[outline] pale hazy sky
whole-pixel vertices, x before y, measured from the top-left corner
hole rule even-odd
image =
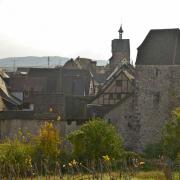
[[[119,37],[117,32],[122,22],[123,25],[124,33],[123,38],[129,38],[131,43],[131,57],[134,61],[136,57],[136,50],[147,34],[150,29],[165,28],[180,28],[180,0],[0,0],[0,58],[15,56],[49,56],[61,56],[74,58],[78,56],[86,57],[94,59],[101,59],[106,60],[110,58],[111,54],[111,40]]]

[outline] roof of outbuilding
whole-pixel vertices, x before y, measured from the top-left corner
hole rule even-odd
[[[150,30],[150,31],[142,43],[138,48],[138,52],[136,61],[136,65],[172,65],[179,64],[180,66],[180,50],[179,52],[180,46],[180,31],[177,27],[176,29],[158,29]]]

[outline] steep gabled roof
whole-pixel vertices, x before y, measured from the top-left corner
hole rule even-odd
[[[131,81],[132,80],[134,80],[134,68],[131,64],[127,63],[129,64],[123,64],[116,67],[113,72],[109,75],[104,84],[102,88],[102,92],[103,91],[108,88],[121,73],[124,73],[127,78]]]
[[[21,101],[11,95],[9,92],[3,79],[0,77],[0,95],[2,98],[3,99],[11,103],[12,104],[16,105],[20,105],[23,103]]]
[[[108,87],[112,84],[121,73],[125,73],[124,74],[130,81],[134,80],[135,69],[134,68],[131,64],[127,63],[129,64],[122,64],[116,67],[113,72],[109,75],[102,87],[101,91],[92,99],[92,101],[99,97],[99,96],[105,92]]]
[[[10,78],[6,72],[4,70],[0,69],[0,76],[4,79],[8,78],[9,79]]]
[[[142,43],[138,48],[138,52],[136,61],[136,65],[172,65],[179,64],[180,66],[180,53],[179,48],[180,50],[180,30],[178,29],[153,29],[155,30],[150,30],[150,31]]]

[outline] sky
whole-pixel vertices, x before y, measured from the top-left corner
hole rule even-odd
[[[150,29],[169,28],[179,28],[180,24],[180,12],[179,10],[180,4],[179,0],[96,0],[0,0],[0,58],[10,57],[33,56],[60,56],[72,58],[76,58],[77,56],[90,58],[96,60],[108,60],[111,55],[111,40],[117,38],[118,38],[118,32],[121,22],[124,29],[123,38],[130,39],[131,53],[131,59],[135,61],[137,52],[137,48],[143,41]]]

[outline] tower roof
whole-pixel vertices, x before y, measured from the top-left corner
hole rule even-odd
[[[118,32],[121,33],[123,33],[122,25],[122,23]]]

